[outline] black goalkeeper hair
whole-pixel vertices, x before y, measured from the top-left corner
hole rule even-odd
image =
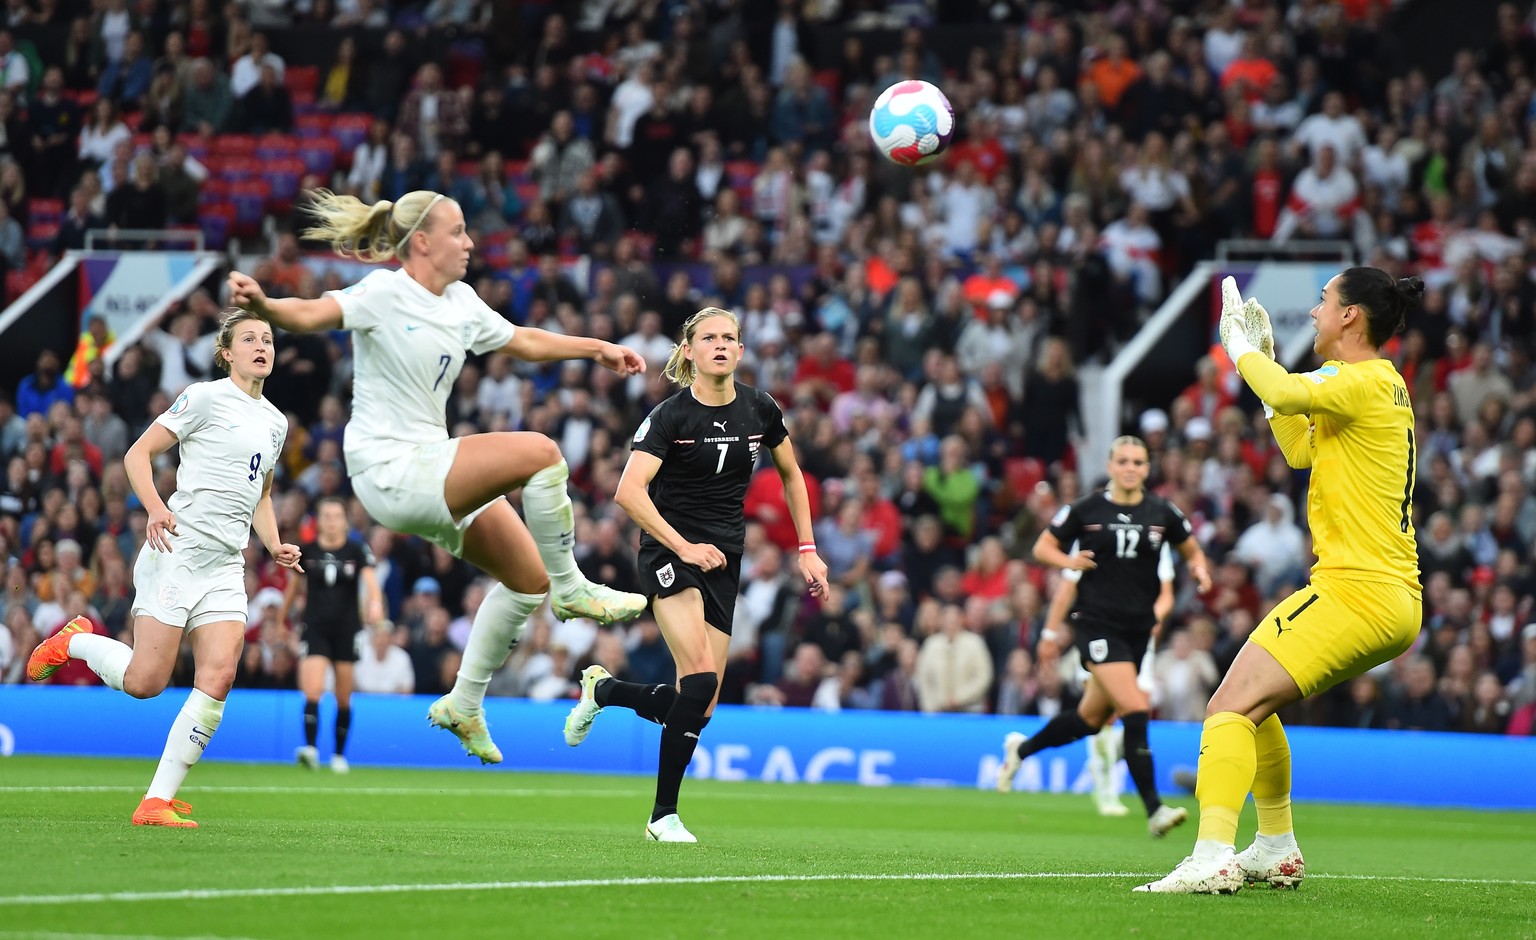
[[[1341,306],[1356,305],[1365,309],[1367,320],[1367,336],[1372,346],[1379,348],[1405,329],[1408,314],[1421,304],[1425,284],[1419,277],[1409,277],[1395,280],[1386,272],[1374,267],[1356,266],[1345,270],[1339,275],[1338,290]]]

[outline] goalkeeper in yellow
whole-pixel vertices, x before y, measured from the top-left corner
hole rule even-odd
[[[1417,278],[1398,280],[1373,267],[1351,267],[1329,280],[1311,314],[1317,332],[1313,350],[1326,361],[1316,371],[1294,375],[1275,362],[1268,316],[1255,300],[1243,301],[1232,278],[1223,281],[1222,343],[1243,377],[1263,403],[1273,431],[1290,467],[1311,469],[1307,511],[1317,557],[1310,584],[1280,603],[1255,627],[1208,706],[1201,742],[1196,791],[1201,815],[1194,852],[1165,877],[1134,890],[1163,893],[1231,893],[1250,883],[1292,888],[1304,877],[1304,864],[1294,836],[1291,813],[1291,754],[1276,711],[1403,654],[1420,632],[1422,609],[1415,536],[1411,515],[1416,466],[1413,411],[1404,381],[1379,349],[1404,326],[1405,315],[1420,302],[1424,284]],[[1235,852],[1239,813],[1249,791],[1257,806],[1258,834],[1248,850]]]

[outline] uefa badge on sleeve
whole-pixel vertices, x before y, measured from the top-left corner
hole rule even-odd
[[[669,588],[675,581],[675,572],[672,563],[668,563],[655,571],[660,587]]]

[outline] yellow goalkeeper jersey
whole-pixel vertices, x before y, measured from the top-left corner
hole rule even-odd
[[[1390,361],[1379,358],[1352,364],[1331,359],[1313,372],[1293,374],[1262,354],[1249,353],[1237,364],[1240,372],[1259,398],[1276,412],[1270,423],[1291,467],[1312,467],[1307,510],[1317,559],[1312,574],[1402,584],[1420,592],[1418,555],[1412,517],[1412,497],[1417,467],[1413,408],[1404,382]]]

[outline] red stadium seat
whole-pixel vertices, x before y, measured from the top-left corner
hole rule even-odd
[[[267,165],[267,178],[270,183],[270,193],[267,205],[271,211],[282,213],[289,211],[298,193],[300,183],[307,169],[305,162],[295,157],[289,157],[276,160]]]
[[[14,270],[7,272],[5,281],[6,293],[6,303],[10,304],[15,302],[21,295],[39,280],[39,275],[27,270]]]
[[[272,191],[271,185],[266,178],[246,180],[232,184],[230,191],[230,200],[235,209],[234,225],[231,234],[244,236],[257,234],[266,215],[267,203]]]
[[[1022,507],[1036,486],[1045,479],[1046,467],[1038,458],[1010,458],[1005,461],[1003,486],[998,494],[998,507],[1009,509]]]
[[[367,139],[373,118],[368,114],[339,114],[334,117],[330,135],[336,139],[339,148],[338,163],[342,168],[350,168],[355,148]]]
[[[823,69],[814,73],[813,82],[825,91],[831,105],[834,110],[840,107],[842,88],[840,72],[836,69]]]
[[[310,102],[315,99],[320,82],[320,69],[316,66],[290,66],[285,69],[284,84],[295,103],[302,101]]]
[[[506,160],[505,165],[505,175],[508,182],[515,183],[528,182],[532,180],[528,160]]]
[[[216,136],[212,139],[211,148],[211,153],[227,156],[239,156],[254,157],[257,144],[257,136],[248,134],[228,134]]]
[[[33,198],[28,201],[28,216],[32,223],[58,222],[62,219],[65,209],[63,199],[53,199]]]
[[[334,116],[323,112],[314,112],[296,116],[294,124],[294,132],[299,138],[308,139],[320,138],[328,135],[334,124]]]
[[[298,143],[298,138],[291,135],[281,134],[267,134],[258,139],[255,154],[256,158],[265,164],[293,156],[297,153]]]
[[[199,207],[199,225],[204,235],[206,248],[213,250],[223,250],[227,245],[229,236],[234,225],[236,210],[233,204],[222,202]]]
[[[231,184],[225,179],[215,176],[211,176],[202,182],[199,189],[199,204],[219,203],[228,201]]]
[[[44,222],[34,221],[30,224],[26,233],[26,243],[29,248],[36,250],[44,249],[50,246],[60,230],[60,222],[55,220]]]
[[[217,162],[220,168],[219,176],[231,182],[244,181],[261,176],[264,171],[264,165],[254,157],[227,157]]]
[[[339,148],[338,142],[333,138],[325,137],[321,138],[303,140],[300,144],[297,155],[305,164],[308,171],[328,179],[336,165]]]

